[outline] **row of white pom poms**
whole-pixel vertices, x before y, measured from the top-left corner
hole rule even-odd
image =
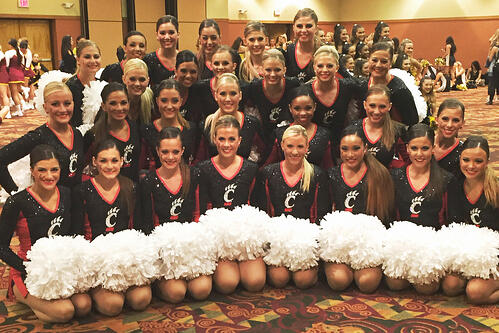
[[[499,233],[486,228],[478,228],[472,225],[453,224],[436,232],[433,228],[418,226],[410,222],[396,222],[387,230],[376,217],[360,214],[356,215],[346,212],[334,212],[326,215],[319,226],[308,221],[288,216],[271,218],[264,212],[250,206],[241,206],[231,211],[224,209],[212,209],[202,216],[199,223],[166,223],[157,227],[149,237],[136,230],[128,230],[113,234],[101,235],[90,243],[82,237],[59,236],[37,240],[27,255],[29,261],[25,262],[27,274],[26,283],[28,290],[32,295],[45,299],[58,299],[99,286],[114,291],[123,291],[132,286],[145,285],[158,278],[173,279],[191,279],[199,276],[213,274],[218,259],[237,260],[241,261],[263,257],[267,265],[283,266],[295,271],[316,267],[319,260],[347,264],[355,270],[380,266],[388,277],[406,279],[415,284],[427,284],[438,280],[446,273],[452,272],[460,274],[467,278],[477,277],[486,278],[498,276]]]

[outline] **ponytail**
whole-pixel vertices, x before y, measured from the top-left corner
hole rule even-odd
[[[425,193],[427,197],[433,196],[440,197],[443,195],[445,187],[444,171],[438,164],[434,156],[432,156],[430,163],[430,177],[428,185],[425,189]]]
[[[101,142],[107,139],[108,137],[108,113],[106,112],[101,108],[100,107],[99,113],[102,113],[101,114],[97,119],[92,130],[95,137],[95,141],[96,143]]]
[[[395,129],[394,122],[391,118],[391,117],[388,111],[385,115],[385,117],[382,129],[382,135],[381,139],[388,151],[390,151],[395,142]]]
[[[153,107],[154,99],[154,94],[151,88],[147,87],[143,94],[140,97],[140,110],[139,119],[145,124],[150,124],[151,122],[151,111]]]
[[[124,204],[128,207],[128,212],[129,216],[133,216],[135,208],[136,199],[136,195],[134,187],[133,181],[131,180],[127,177],[120,175],[118,175],[118,179],[120,187],[121,199],[121,203]]]
[[[493,171],[490,166],[487,166],[485,170],[484,186],[484,192],[486,199],[487,204],[495,208],[499,208],[499,184],[497,179]]]
[[[364,161],[367,167],[367,199],[366,212],[367,214],[377,216],[382,222],[388,222],[393,213],[395,196],[393,182],[389,172],[373,155],[368,152],[364,156]]]
[[[306,193],[309,192],[311,179],[313,178],[314,174],[314,170],[312,165],[308,162],[306,158],[303,159],[304,168],[304,172],[302,178],[301,190]]]

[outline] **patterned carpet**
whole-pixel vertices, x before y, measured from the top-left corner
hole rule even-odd
[[[244,331],[263,332],[488,332],[499,331],[499,308],[495,306],[469,306],[463,296],[451,298],[440,295],[430,297],[418,295],[412,291],[393,293],[382,287],[373,295],[365,295],[353,288],[341,293],[332,292],[322,280],[314,288],[304,291],[291,287],[284,289],[273,289],[266,287],[262,293],[250,293],[240,290],[229,297],[213,293],[208,302],[187,301],[176,306],[164,303],[155,299],[145,312],[140,313],[127,309],[119,317],[109,318],[93,313],[89,317],[62,325],[51,325],[40,322],[26,306],[5,300],[8,283],[8,268],[0,263],[0,332],[240,332]],[[460,136],[465,137],[471,133],[487,135],[492,152],[491,159],[494,169],[499,173],[499,135],[496,130],[499,126],[499,101],[491,106],[485,105],[486,89],[438,94],[438,102],[447,97],[457,97],[466,104],[466,124]],[[27,131],[40,125],[45,120],[35,111],[30,111],[26,117],[6,120],[0,126],[0,147]]]

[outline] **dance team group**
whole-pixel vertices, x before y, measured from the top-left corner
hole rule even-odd
[[[90,40],[81,40],[76,48],[77,73],[64,82],[50,82],[43,88],[43,106],[48,122],[0,149],[0,185],[12,195],[7,199],[0,216],[0,258],[10,266],[9,296],[29,306],[40,320],[62,322],[90,313],[93,303],[96,310],[110,317],[119,314],[126,302],[134,311],[147,308],[153,294],[168,302],[176,303],[183,300],[187,292],[196,300],[209,298],[213,282],[217,291],[227,294],[233,293],[239,283],[248,291],[260,291],[266,283],[283,288],[291,278],[299,288],[307,288],[317,283],[318,267],[290,273],[286,268],[266,266],[262,258],[244,261],[219,260],[213,276],[201,276],[192,280],[160,279],[151,285],[130,287],[126,292],[114,292],[101,287],[64,299],[48,301],[31,295],[25,286],[27,252],[38,239],[58,235],[82,235],[90,241],[101,235],[134,228],[148,234],[157,226],[169,222],[193,222],[211,208],[234,208],[248,203],[272,216],[289,215],[316,223],[333,210],[374,215],[388,226],[393,221],[408,221],[437,229],[452,222],[463,222],[495,230],[499,228],[499,184],[488,164],[490,153],[487,139],[481,136],[471,136],[463,142],[457,136],[465,121],[465,106],[457,99],[445,99],[436,110],[436,131],[420,121],[427,115],[418,109],[420,96],[399,77],[390,73],[394,48],[387,42],[374,42],[369,50],[369,79],[338,78],[339,57],[335,46],[317,44],[318,17],[313,10],[306,8],[296,14],[293,25],[296,40],[285,50],[265,49],[267,35],[263,23],[250,21],[244,30],[247,52],[242,64],[236,51],[220,44],[220,30],[215,20],[205,19],[199,27],[199,55],[187,50],[177,51],[179,32],[176,18],[168,15],[160,18],[156,26],[160,49],[145,56],[146,40],[141,32],[131,31],[124,40],[125,60],[106,67],[100,78],[109,82],[101,91],[102,104],[92,128],[83,134],[78,129],[85,116],[84,88],[94,81],[101,64],[99,47]],[[499,281],[495,279],[467,279],[449,273],[437,284],[413,287],[423,294],[435,293],[441,287],[446,295],[455,295],[465,292],[472,303],[496,303],[499,298]],[[344,290],[354,281],[362,292],[375,292],[383,276],[381,267],[353,271],[348,265],[325,262],[324,269],[329,286],[334,290]],[[32,185],[20,192],[7,166],[29,154]],[[384,277],[391,290],[400,290],[409,286],[408,281]],[[16,255],[9,246],[14,233],[19,237],[20,250]]]

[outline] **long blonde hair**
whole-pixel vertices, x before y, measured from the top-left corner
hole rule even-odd
[[[222,112],[219,107],[215,113],[208,115],[205,121],[204,129],[207,130],[209,129],[209,137],[212,142],[214,142],[213,138],[216,131],[216,124],[221,116],[222,116]],[[235,83],[238,87],[240,92],[239,81],[235,75],[231,73],[223,73],[218,79],[216,85],[216,92],[222,84],[229,83]]]
[[[245,57],[241,64],[239,73],[239,77],[243,80],[249,82],[256,78],[257,79],[262,78],[258,72],[255,68],[251,60],[251,54],[248,47],[246,48]],[[262,32],[268,38],[268,34],[264,24],[259,21],[251,21],[246,24],[244,31],[244,37],[247,38],[250,33],[255,32]]]
[[[310,188],[310,182],[314,175],[314,170],[312,165],[307,161],[306,156],[303,159],[304,170],[303,175],[301,181],[301,190],[304,192],[309,192]],[[285,130],[283,134],[281,144],[288,138],[296,136],[303,136],[308,144],[308,137],[306,129],[300,125],[291,125]]]
[[[151,111],[153,107],[154,103],[154,94],[151,88],[147,87],[143,94],[140,97],[140,102],[139,119],[145,124],[151,124]],[[128,73],[133,70],[143,70],[146,74],[149,79],[148,68],[145,62],[140,59],[136,58],[137,59],[131,59],[126,62],[123,69],[124,76],[127,76]]]

